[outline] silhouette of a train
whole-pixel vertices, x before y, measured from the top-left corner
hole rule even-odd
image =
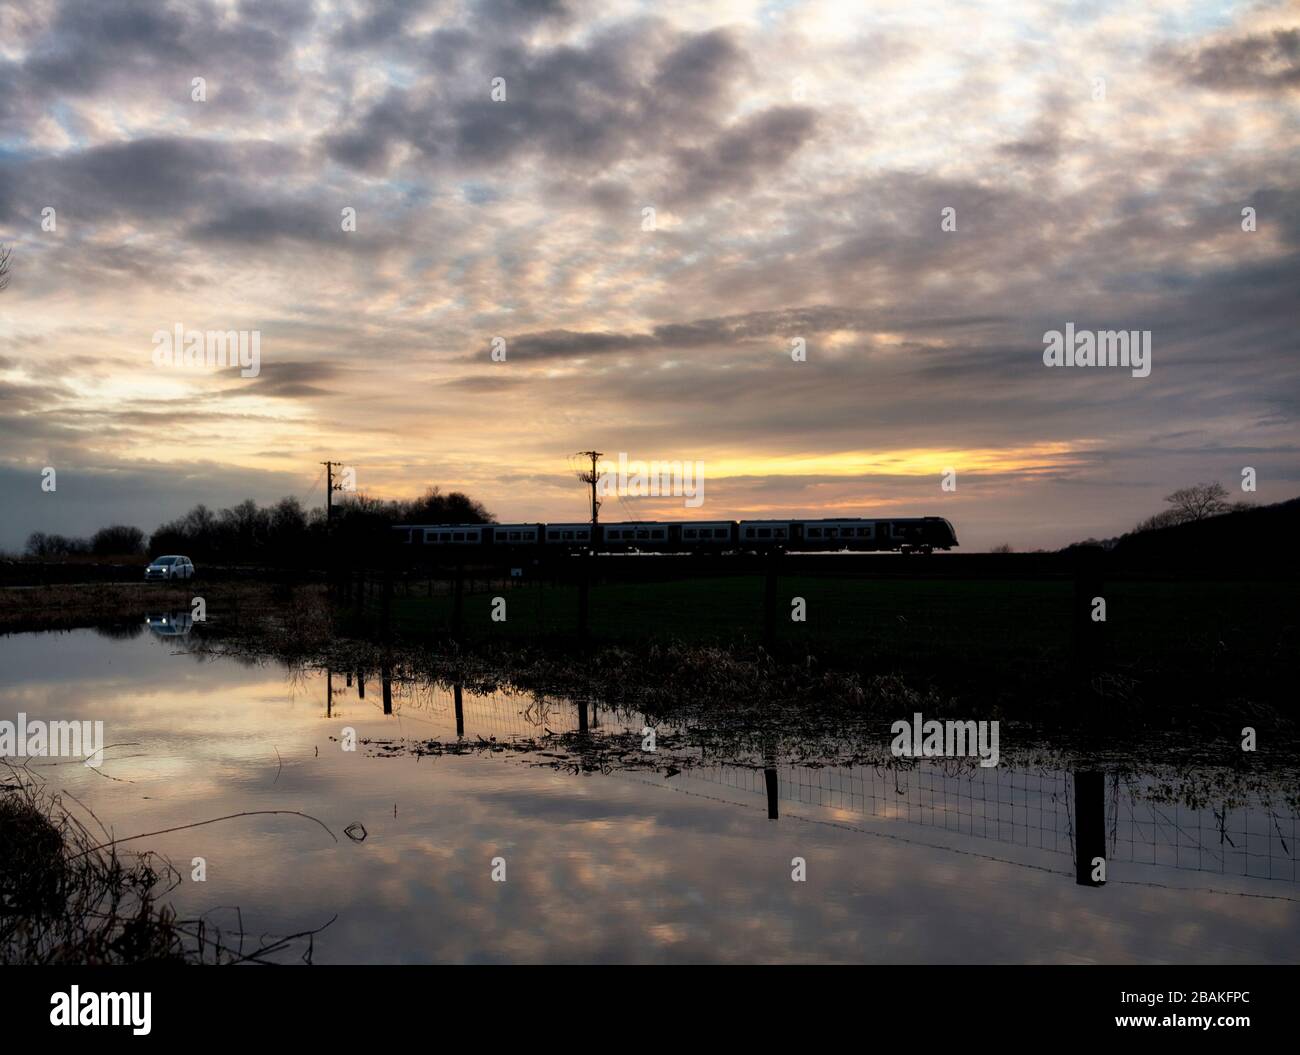
[[[909,518],[861,519],[856,518],[669,522],[650,521],[598,523],[593,546],[591,522],[439,525],[395,525],[398,541],[412,546],[519,548],[541,547],[548,551],[595,551],[605,553],[655,552],[806,551],[886,551],[930,553],[959,545],[951,522],[938,516]]]

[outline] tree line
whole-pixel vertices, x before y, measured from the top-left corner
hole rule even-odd
[[[181,553],[200,563],[257,563],[292,566],[310,566],[324,559],[327,535],[325,512],[321,509],[305,510],[297,498],[290,496],[263,507],[251,499],[216,511],[200,503],[181,516],[158,527],[147,537],[140,528],[128,525],[108,525],[86,539],[34,531],[26,541],[25,555],[41,559],[63,559],[71,557],[130,558]],[[391,526],[400,523],[490,523],[496,520],[480,503],[460,491],[445,493],[433,486],[420,498],[409,500],[383,500],[363,495],[347,496],[335,505],[329,532],[335,546],[352,547],[387,543]]]

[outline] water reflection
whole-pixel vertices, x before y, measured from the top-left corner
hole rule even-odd
[[[154,634],[119,641],[88,633],[0,638],[0,716],[104,719],[111,749],[101,774],[76,765],[43,769],[122,836],[246,810],[297,808],[339,832],[359,821],[368,838],[333,842],[312,824],[279,817],[250,818],[161,836],[148,845],[183,864],[204,855],[209,879],[177,890],[178,907],[188,915],[237,904],[249,932],[292,933],[340,916],[315,942],[316,962],[786,960],[896,962],[1144,961],[1295,962],[1300,926],[1295,857],[1297,814],[1280,787],[1206,769],[1169,774],[1141,766],[1004,765],[992,770],[919,760],[906,766],[841,758],[776,738],[737,748],[699,725],[657,723],[657,753],[641,751],[645,717],[632,708],[410,680],[396,669],[292,672],[277,664],[196,659]],[[509,882],[492,883],[488,863],[498,854],[509,861]],[[363,747],[347,754],[338,740],[344,727],[355,728]],[[795,856],[808,861],[808,882],[791,882]],[[1104,888],[1085,866],[1106,858]]]
[[[624,747],[643,733],[648,719],[634,710],[618,709],[608,712],[605,731],[598,733],[600,709],[587,702],[540,701],[504,693],[472,696],[468,714],[471,743],[497,751],[499,740],[533,750],[555,768],[606,772],[621,768],[681,769],[689,781],[713,783],[763,797],[768,819],[779,820],[782,801],[827,808],[842,816],[858,814],[1072,857],[1071,871],[1060,870],[1049,856],[1041,863],[1049,870],[1071,875],[1079,886],[1103,887],[1113,864],[1146,865],[1294,883],[1300,882],[1295,853],[1300,817],[1293,805],[1281,804],[1281,785],[1270,796],[1258,788],[1215,799],[1206,797],[1205,784],[1190,773],[1180,792],[1167,774],[1009,766],[990,768],[955,761],[882,759],[876,766],[778,765],[772,745],[748,759],[712,764],[708,748],[686,747],[639,757],[629,766]],[[457,740],[465,739],[467,725],[463,686],[411,681],[399,688],[404,708],[438,717],[453,702]],[[387,752],[404,745],[414,752],[429,753],[430,741],[416,737],[403,742],[379,741]],[[657,729],[691,742],[690,725]],[[707,743],[713,731],[708,727],[698,739]],[[385,714],[392,713],[386,688]]]
[[[189,635],[193,627],[193,619],[189,609],[171,612],[146,614],[145,622],[151,632],[160,637],[168,638],[173,637],[184,637]]]

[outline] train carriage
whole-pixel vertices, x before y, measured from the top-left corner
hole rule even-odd
[[[536,546],[541,543],[545,525],[537,523],[519,523],[517,524],[501,524],[489,525],[490,529],[489,540],[493,546],[502,547]]]
[[[733,521],[717,521],[713,522],[689,522],[673,525],[674,533],[673,541],[680,545],[683,550],[695,552],[720,552],[734,547],[736,543],[736,534],[737,524]]]
[[[757,521],[739,521],[738,526],[738,544],[743,549],[787,549],[794,548],[794,544],[802,541],[802,522],[786,520],[759,520]]]
[[[835,518],[813,521],[804,521],[803,526],[804,549],[844,549],[860,551],[876,549],[879,538],[879,521],[862,519]]]
[[[591,522],[394,526],[395,540],[414,546],[504,548],[539,547],[541,552],[584,552],[592,550],[610,553],[668,552],[720,553],[731,550],[749,552],[887,551],[928,553],[958,546],[952,523],[942,517],[849,518],[722,521],[657,522],[616,522],[596,525],[594,546]]]
[[[675,540],[673,529],[678,525],[671,525],[666,522],[616,522],[601,525],[602,541],[602,550],[607,552],[654,551],[667,551]]]
[[[550,523],[543,525],[545,529],[543,546],[547,550],[560,551],[590,549],[592,541],[592,526],[590,522],[576,522],[574,523]]]

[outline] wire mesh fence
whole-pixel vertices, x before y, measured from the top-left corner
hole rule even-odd
[[[1295,810],[1254,793],[1237,802],[1200,795],[1190,805],[1171,790],[1167,776],[1079,773],[1064,769],[974,766],[948,761],[919,760],[906,766],[767,765],[759,758],[748,764],[709,764],[702,758],[688,772],[689,780],[713,783],[755,798],[757,806],[774,790],[779,803],[823,808],[1051,853],[1075,863],[1082,807],[1103,831],[1108,861],[1293,883],[1300,882],[1296,856],[1300,819]],[[394,681],[384,697],[371,690],[370,703],[391,698],[393,711],[408,717],[421,717],[450,729],[454,717],[458,735],[488,738],[539,738],[547,734],[640,732],[644,723],[638,713],[513,692],[475,694],[421,681]],[[363,677],[332,677],[335,696],[356,699]]]

